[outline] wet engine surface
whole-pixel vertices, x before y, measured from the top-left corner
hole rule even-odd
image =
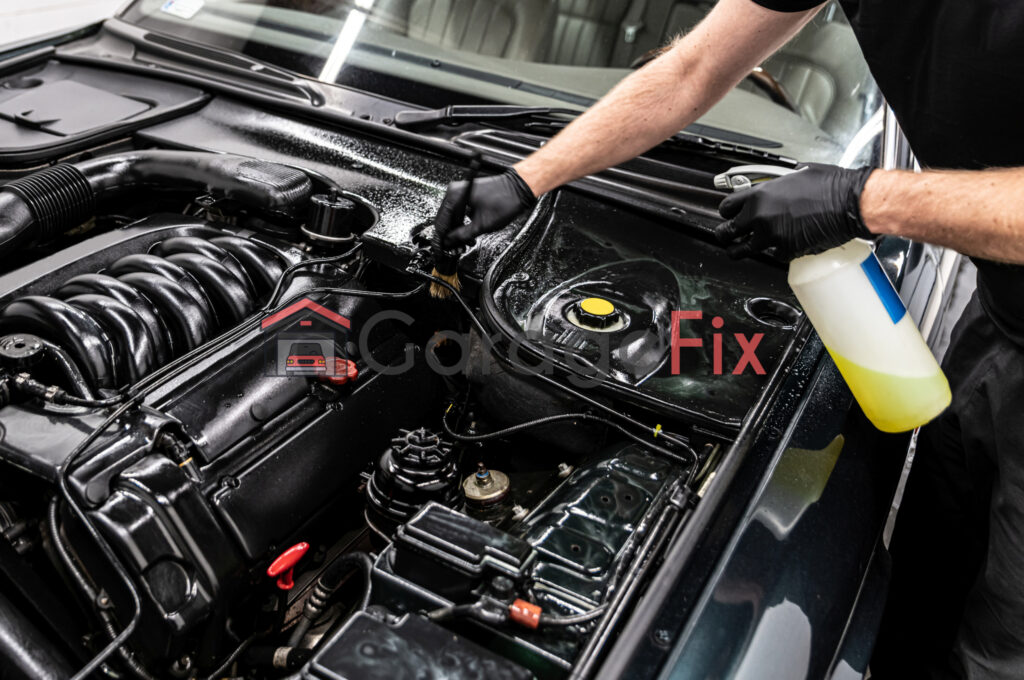
[[[117,677],[392,678],[425,672],[436,678],[563,678],[598,659],[646,586],[671,535],[682,525],[777,368],[791,359],[799,319],[779,268],[764,262],[734,263],[696,227],[671,224],[568,190],[545,199],[529,219],[481,240],[461,261],[462,297],[439,300],[429,297],[431,224],[446,183],[465,174],[465,158],[440,155],[252,108],[230,98],[192,98],[187,111],[139,129],[103,149],[48,159],[41,171],[8,170],[0,228],[17,236],[22,249],[5,255],[0,283],[0,530],[19,541],[0,540],[0,605],[18,611],[32,649],[0,645],[12,659],[43,651],[56,659],[52,678],[87,665]],[[543,370],[523,370],[510,348],[531,359],[550,358]],[[43,65],[43,88],[63,70]],[[702,341],[683,346],[674,362],[673,338]],[[736,334],[757,346],[747,355]],[[117,88],[96,76],[95,87]]]

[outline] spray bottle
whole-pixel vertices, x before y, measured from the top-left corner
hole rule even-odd
[[[951,403],[951,392],[946,378],[868,242],[858,239],[821,253],[794,259],[790,265],[788,283],[865,414],[878,429],[888,432],[902,432],[921,426],[940,414]],[[759,166],[755,168],[735,168],[715,180],[718,187],[740,189],[785,173],[788,169]]]
[[[858,239],[819,254],[796,258],[790,265],[788,282],[864,412],[876,427],[887,432],[903,432],[925,424],[943,411],[951,401],[950,389],[946,378],[868,242]]]

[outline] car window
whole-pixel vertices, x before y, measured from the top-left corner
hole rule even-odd
[[[289,353],[290,355],[303,356],[323,356],[322,350],[319,344],[315,343],[296,343],[291,345]]]
[[[488,102],[585,108],[677,36],[691,30],[715,4],[700,0],[177,0],[136,0],[122,15],[124,19],[155,30],[235,50],[323,81],[357,87],[426,106]],[[881,99],[850,26],[838,5],[832,2],[800,33],[701,119],[700,134],[801,159],[851,164],[870,160],[881,131]]]

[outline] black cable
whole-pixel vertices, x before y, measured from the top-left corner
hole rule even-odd
[[[453,605],[439,608],[426,613],[427,618],[433,621],[443,621],[455,618],[470,618],[491,625],[501,625],[508,621],[507,611],[498,611],[486,608],[485,602],[481,601],[473,604]]]
[[[503,429],[476,435],[469,435],[458,433],[451,429],[447,421],[447,410],[442,419],[442,424],[446,433],[454,439],[464,442],[482,442],[511,435],[524,430],[545,425],[554,422],[566,420],[585,420],[607,422],[600,418],[588,413],[568,413],[546,416],[514,425]]]
[[[481,442],[510,435],[520,431],[555,422],[566,420],[583,420],[597,422],[611,427],[640,445],[650,448],[666,458],[684,464],[689,464],[688,460],[674,452],[647,441],[619,424],[589,413],[569,413],[546,416],[495,431],[478,435],[467,435],[454,432],[450,427],[447,421],[448,410],[442,418],[443,428],[448,435],[457,440],[467,442]]]
[[[608,603],[604,603],[593,609],[587,612],[573,615],[554,615],[545,613],[541,613],[539,620],[539,624],[548,626],[559,627],[565,627],[584,623],[592,621],[600,617],[608,607]]]
[[[58,483],[61,494],[68,506],[77,517],[115,571],[117,578],[121,580],[128,593],[132,610],[132,614],[128,622],[121,631],[74,676],[71,680],[85,680],[116,651],[121,648],[136,629],[142,613],[141,600],[138,590],[118,557],[93,524],[72,494],[68,481],[70,471],[75,462],[100,435],[126,412],[137,403],[139,397],[134,397],[116,409],[75,448],[62,465],[58,474]]]
[[[76,586],[84,595],[91,607],[95,608],[101,622],[101,628],[112,641],[117,638],[117,630],[111,613],[104,608],[100,600],[104,595],[96,589],[75,562],[61,536],[59,524],[59,498],[55,496],[49,505],[47,518],[51,542],[62,564]],[[153,678],[126,646],[122,645],[117,648],[119,656],[134,676],[140,680],[153,680]]]
[[[658,428],[653,428],[594,399],[554,379],[537,372],[532,372],[531,375],[544,382],[619,419],[624,420],[635,426],[650,432],[683,449],[691,461],[685,461],[683,456],[648,441],[632,433],[627,434],[632,440],[674,460],[690,463],[694,466],[699,464],[699,457],[696,452],[689,444],[675,436]],[[458,291],[447,282],[419,269],[409,268],[408,272],[448,288],[462,309],[483,338],[489,337],[488,332]],[[494,356],[505,365],[515,369],[519,368],[512,360],[498,352],[493,352]],[[620,426],[619,431],[625,432]]]
[[[508,612],[486,607],[487,603],[482,600],[475,603],[446,606],[427,612],[425,616],[432,621],[443,621],[458,618],[471,618],[492,625],[500,625],[508,622]],[[565,627],[590,622],[600,617],[608,609],[608,603],[604,603],[587,612],[571,615],[557,615],[541,613],[537,624],[544,626],[557,627]]]
[[[254,634],[241,642],[238,646],[219,667],[203,679],[205,680],[222,680],[224,674],[238,659],[245,651],[256,639],[258,635]]]
[[[58,511],[59,507],[59,498],[54,496],[48,507],[47,519],[51,542],[61,562],[77,588],[89,602],[91,606],[95,606],[98,593],[91,583],[76,565],[60,535]]]
[[[318,579],[316,585],[304,604],[302,615],[291,634],[288,643],[289,647],[298,647],[306,633],[326,609],[330,599],[341,585],[346,574],[353,569],[360,571],[363,577],[365,585],[364,593],[357,610],[364,610],[368,605],[371,597],[373,561],[365,552],[351,552],[340,556],[325,569]]]
[[[53,403],[67,405],[100,408],[114,406],[121,403],[128,397],[127,393],[121,393],[114,397],[103,399],[87,399],[74,396],[67,393],[60,389],[52,399]]]
[[[85,398],[72,395],[63,389],[55,386],[48,386],[34,379],[27,373],[20,373],[14,377],[13,383],[15,388],[28,395],[36,397],[55,404],[82,406],[99,408],[113,406],[123,402],[128,396],[123,392],[114,397],[103,399]]]
[[[353,247],[344,253],[332,256],[301,261],[286,268],[279,277],[277,282],[261,312],[263,314],[267,313],[268,309],[274,305],[277,298],[281,293],[283,287],[290,278],[293,273],[299,270],[318,265],[333,264],[346,260],[357,253],[362,247],[362,243],[356,243]]]

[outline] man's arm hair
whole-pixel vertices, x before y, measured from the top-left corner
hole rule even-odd
[[[894,234],[951,248],[965,254],[1008,263],[1024,264],[1024,168],[974,171],[928,171],[920,173],[905,171],[875,171],[869,179],[861,196],[861,216],[869,230],[878,234]]]
[[[704,114],[732,88],[806,24],[820,8],[790,13],[767,10],[751,0],[720,0],[707,17],[688,34],[676,40],[670,49],[646,66],[624,79],[598,102],[539,150],[514,167],[537,196],[563,184],[634,158],[675,134]]]

